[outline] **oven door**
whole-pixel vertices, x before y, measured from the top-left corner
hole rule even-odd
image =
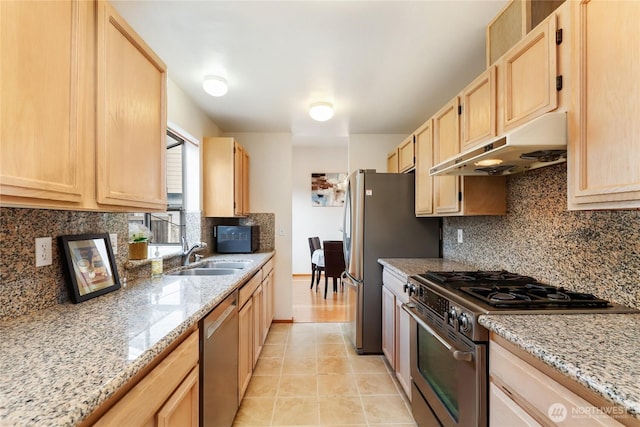
[[[438,317],[422,313],[412,304],[404,304],[403,309],[411,315],[411,371],[413,387],[412,408],[417,424],[421,427],[434,426],[431,415],[443,426],[486,427],[488,423],[487,402],[487,373],[486,344],[477,344],[466,339],[456,333]]]

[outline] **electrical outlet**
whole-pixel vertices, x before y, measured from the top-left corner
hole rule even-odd
[[[36,267],[46,266],[52,264],[52,237],[44,237],[42,238],[35,238],[35,249]]]
[[[459,244],[463,243],[463,230],[461,229],[457,229],[457,240]]]
[[[113,253],[115,256],[118,252],[117,239],[117,233],[110,233],[109,235]]]

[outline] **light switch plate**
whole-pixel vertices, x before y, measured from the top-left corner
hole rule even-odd
[[[461,229],[457,229],[457,240],[459,244],[463,243],[463,230]]]
[[[118,252],[117,239],[117,233],[110,233],[109,235],[113,253],[115,256]]]
[[[36,267],[46,266],[52,264],[52,237],[43,237],[41,238],[35,238],[35,249]]]

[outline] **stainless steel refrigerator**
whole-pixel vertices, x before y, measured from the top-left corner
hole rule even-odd
[[[345,203],[343,234],[346,270],[343,280],[349,307],[349,334],[357,352],[361,354],[382,354],[382,267],[378,262],[378,258],[441,258],[441,218],[416,218],[415,213],[415,177],[414,173],[406,174],[376,173],[375,170],[357,170],[349,175]]]

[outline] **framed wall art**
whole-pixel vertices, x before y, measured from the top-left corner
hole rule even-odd
[[[113,253],[111,246],[109,235],[105,234],[92,234],[60,236],[58,240],[64,260],[64,268],[71,297],[74,303],[79,303],[121,288]]]
[[[312,206],[317,207],[344,207],[347,173],[312,173],[311,180],[311,186]]]

